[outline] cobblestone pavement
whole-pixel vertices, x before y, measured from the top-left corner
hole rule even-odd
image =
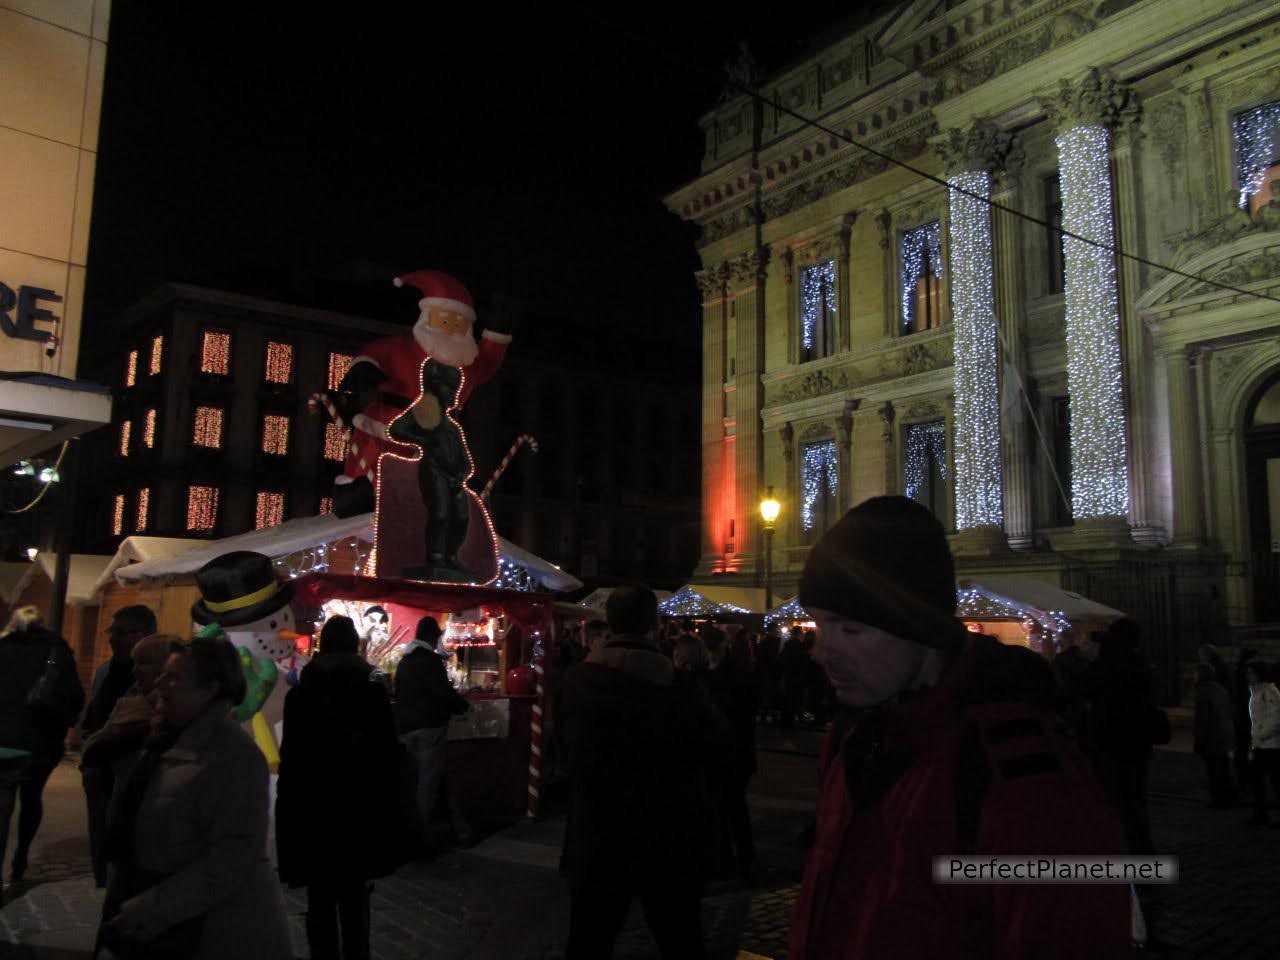
[[[568,917],[567,895],[556,870],[563,820],[555,817],[539,822],[521,821],[493,834],[472,850],[451,852],[428,862],[411,864],[374,886],[373,948],[377,960],[488,960],[554,960],[562,956]],[[1153,765],[1151,811],[1158,849],[1181,857],[1181,883],[1142,891],[1154,944],[1148,953],[1173,960],[1275,957],[1280,927],[1273,896],[1280,885],[1280,831],[1243,827],[1247,810],[1206,810],[1200,763],[1192,754],[1177,749],[1158,751]],[[761,740],[760,771],[753,783],[751,801],[762,867],[751,885],[730,884],[713,887],[704,901],[704,919],[713,958],[731,960],[739,950],[774,960],[782,960],[805,853],[799,838],[812,812],[819,733],[766,731]],[[78,775],[69,763],[55,773],[46,795],[46,823],[35,846],[26,883],[9,887],[0,914],[0,958],[31,960],[83,960],[88,957],[101,899],[90,880]],[[622,960],[653,957],[653,946],[637,909],[631,915],[615,955]],[[306,957],[303,892],[285,891],[296,956]]]

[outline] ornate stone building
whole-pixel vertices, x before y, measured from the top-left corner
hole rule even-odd
[[[1197,643],[1280,614],[1280,208],[1280,14],[1274,6],[1231,0],[920,0],[882,6],[874,19],[785,72],[759,82],[760,99],[738,91],[701,120],[707,145],[701,177],[665,198],[670,209],[701,226],[703,317],[703,535],[697,577],[758,582],[764,565],[756,504],[769,485],[785,504],[775,543],[775,593],[793,589],[810,542],[847,508],[878,493],[906,493],[929,504],[952,531],[962,573],[1010,573],[1050,580],[1131,612],[1145,621],[1171,696]]]

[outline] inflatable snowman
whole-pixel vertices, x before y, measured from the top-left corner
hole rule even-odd
[[[193,621],[206,630],[219,630],[238,648],[249,691],[233,713],[237,720],[250,723],[253,735],[274,771],[278,765],[279,722],[283,712],[284,684],[277,683],[282,668],[295,678],[298,667],[295,622],[290,604],[293,594],[292,584],[276,581],[271,560],[264,555],[249,551],[236,551],[219,556],[200,568],[194,575],[202,597],[192,607]]]

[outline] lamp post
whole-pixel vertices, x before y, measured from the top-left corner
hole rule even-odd
[[[765,572],[766,614],[772,607],[772,543],[776,520],[780,513],[781,505],[774,495],[772,486],[768,486],[764,497],[759,504],[759,509],[764,531]]]

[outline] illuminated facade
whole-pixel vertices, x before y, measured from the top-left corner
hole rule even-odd
[[[706,146],[701,176],[665,198],[670,210],[699,225],[703,311],[703,526],[697,577],[755,583],[763,567],[756,505],[768,485],[784,500],[774,546],[775,594],[795,584],[811,541],[812,451],[833,444],[839,514],[870,496],[904,492],[928,503],[950,531],[962,571],[1037,576],[1136,613],[1185,662],[1202,639],[1221,639],[1223,626],[1280,618],[1280,314],[1274,305],[1063,239],[1001,206],[1196,275],[1275,296],[1280,283],[1280,13],[1244,2],[1181,0],[1039,0],[1017,5],[923,0],[889,7],[855,31],[759,85],[769,104],[731,95],[701,120]],[[820,263],[834,279],[822,349],[814,349],[811,269]],[[846,142],[846,136],[936,178],[930,180]],[[1170,667],[1167,690],[1181,682]]]

